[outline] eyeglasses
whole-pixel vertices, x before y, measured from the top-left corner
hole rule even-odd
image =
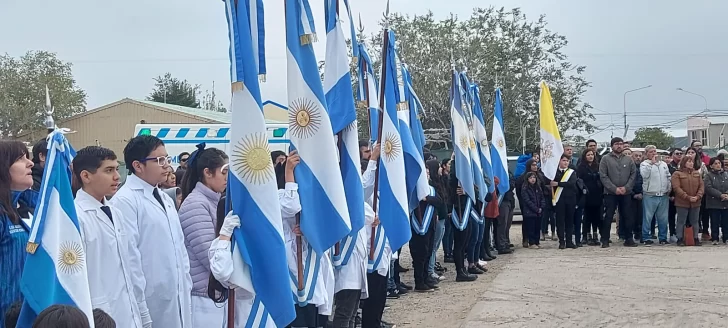
[[[679,156],[683,155],[683,153],[681,152],[675,152],[674,155]]]
[[[171,157],[169,156],[161,156],[159,157],[155,157],[145,158],[141,160],[141,162],[145,162],[154,160],[157,161],[158,165],[160,166],[164,166],[170,164],[171,164]]]
[[[185,162],[189,159],[187,158],[184,158],[180,159],[180,162]]]

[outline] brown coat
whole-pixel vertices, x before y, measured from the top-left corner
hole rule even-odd
[[[672,187],[675,194],[675,198],[674,202],[676,207],[691,208],[701,207],[701,199],[704,194],[704,183],[699,171],[688,168],[683,168],[673,174],[671,179],[672,183]],[[690,202],[689,198],[694,196],[698,197],[697,202]]]

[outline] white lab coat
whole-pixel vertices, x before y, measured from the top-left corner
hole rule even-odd
[[[368,285],[366,276],[368,259],[367,246],[369,242],[367,239],[366,225],[358,231],[356,244],[347,264],[335,271],[335,288],[334,292],[337,293],[342,290],[361,290],[362,294],[361,299],[368,299]],[[374,219],[374,213],[369,205],[365,203],[365,214],[366,222],[372,223]]]
[[[192,281],[189,273],[190,267],[189,260],[184,241],[184,237],[174,202],[168,195],[160,190],[159,194],[164,203],[165,210],[153,195],[154,187],[132,174],[127,179],[125,184],[112,199],[111,203],[122,212],[124,227],[133,245],[137,246],[143,269],[132,272],[133,279],[143,281],[147,305],[155,328],[190,328],[192,324],[191,317],[191,297]]]
[[[129,253],[134,251],[122,224],[122,213],[117,209],[110,206],[113,223],[100,207],[109,205],[105,198],[101,203],[82,189],[77,192],[75,203],[81,236],[84,244],[92,307],[100,309],[110,315],[115,321],[118,327],[141,328],[145,322],[151,327],[151,320],[145,299],[143,287],[139,280],[133,280],[131,272],[140,270],[141,263]]]
[[[225,288],[234,288],[235,292],[235,322],[234,327],[244,328],[245,327],[252,309],[255,295],[251,292],[241,287],[235,286],[229,282],[233,274],[234,270],[231,248],[231,242],[226,240],[221,240],[217,238],[212,241],[208,255],[210,262],[210,268],[213,275]],[[265,328],[277,328],[274,322],[269,315],[265,319],[266,321]],[[227,321],[227,305],[226,303],[224,313],[225,313],[223,327],[226,327]]]
[[[368,163],[366,171],[363,172],[362,177],[362,181],[364,196],[366,201],[365,210],[366,219],[364,228],[366,235],[366,244],[367,264],[368,262],[368,258],[371,247],[372,224],[374,220],[373,202],[375,177],[376,175],[377,161],[371,160]],[[382,258],[377,269],[378,274],[382,276],[387,276],[392,255],[392,251],[390,246],[388,240],[385,240],[385,246],[382,254]],[[371,218],[368,216],[371,214]]]
[[[284,238],[286,246],[287,259],[289,270],[296,277],[298,270],[297,261],[297,255],[296,236],[293,232],[296,222],[295,215],[301,211],[301,205],[298,190],[298,185],[295,183],[286,183],[285,189],[279,190],[279,198],[283,223]],[[320,257],[320,265],[319,274],[316,278],[316,283],[313,297],[308,303],[316,305],[321,315],[331,315],[333,307],[335,282],[333,267],[327,251],[324,255]],[[302,259],[306,260],[308,253],[308,244],[304,235],[302,238]]]

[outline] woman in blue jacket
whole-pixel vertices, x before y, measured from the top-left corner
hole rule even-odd
[[[13,303],[22,299],[20,288],[20,281],[26,255],[26,245],[28,241],[28,230],[21,220],[29,217],[35,206],[37,194],[29,189],[33,186],[32,168],[34,163],[28,158],[28,151],[23,143],[15,141],[0,141],[0,313],[4,314]],[[4,328],[4,323],[0,321],[0,328]]]

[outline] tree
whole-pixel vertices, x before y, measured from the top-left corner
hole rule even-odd
[[[155,88],[147,98],[147,100],[188,107],[200,108],[200,102],[197,97],[200,87],[199,85],[192,85],[186,80],[182,80],[172,77],[170,73],[166,73],[163,77],[161,76],[154,78],[155,82]]]
[[[78,87],[72,73],[72,64],[58,59],[55,53],[43,51],[30,51],[19,58],[12,57],[7,54],[0,56],[0,112],[2,119],[0,123],[0,139],[16,136],[23,131],[41,129],[45,118],[45,87],[47,85],[55,111],[53,116],[56,121],[61,120],[82,112],[86,111],[86,93]]]
[[[203,96],[201,105],[202,109],[219,112],[227,112],[227,110],[222,102],[216,98],[216,95],[214,89],[214,83],[213,81],[212,91],[208,90],[205,91],[205,96]]]
[[[652,127],[643,127],[638,129],[635,133],[635,137],[632,143],[633,146],[644,147],[648,145],[653,145],[660,149],[667,149],[673,146],[674,137],[671,135],[662,128]]]
[[[507,145],[512,150],[521,150],[524,126],[527,146],[539,144],[539,121],[538,116],[539,82],[545,79],[551,88],[557,122],[562,133],[572,130],[591,132],[595,128],[591,123],[594,117],[586,111],[592,107],[581,100],[590,84],[582,75],[586,67],[572,64],[561,50],[567,43],[567,38],[549,30],[544,16],[540,16],[536,21],[529,21],[519,8],[509,10],[490,8],[474,8],[472,15],[464,21],[453,16],[443,20],[435,20],[432,12],[419,16],[393,14],[390,18],[391,28],[396,32],[398,52],[403,62],[407,63],[412,75],[413,85],[427,113],[423,120],[424,129],[443,131],[450,128],[450,114],[449,91],[451,80],[451,58],[455,58],[458,69],[466,68],[469,78],[480,85],[482,102],[489,131],[492,124],[492,105],[495,87],[501,87],[504,101],[504,122]],[[373,36],[370,48],[372,57],[379,66],[382,38],[380,33]]]

